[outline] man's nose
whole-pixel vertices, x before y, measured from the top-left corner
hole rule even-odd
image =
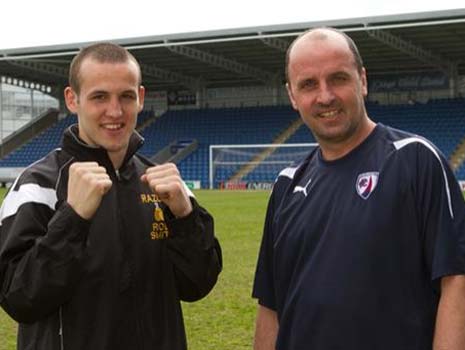
[[[335,96],[331,88],[328,84],[324,83],[320,84],[319,91],[318,89],[317,102],[320,104],[325,105],[329,105],[334,101],[335,97]]]
[[[123,113],[122,107],[120,102],[118,98],[111,98],[107,107],[107,115],[111,116],[112,117],[120,117]]]

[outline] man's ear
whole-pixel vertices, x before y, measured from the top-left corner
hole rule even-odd
[[[366,69],[364,68],[363,67],[361,73],[361,77],[362,93],[364,97],[366,97],[368,93],[368,85],[367,80]]]
[[[141,112],[143,110],[145,97],[145,87],[141,85],[139,87],[139,112]]]
[[[286,83],[286,89],[291,103],[294,109],[297,110],[297,106],[293,95],[292,92],[292,90],[289,84],[290,83]]]
[[[64,93],[65,102],[67,107],[69,111],[73,113],[77,113],[78,100],[78,96],[72,88],[68,86],[68,87],[65,88]]]

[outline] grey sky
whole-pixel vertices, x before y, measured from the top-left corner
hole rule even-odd
[[[292,0],[237,0],[233,1],[209,0],[171,0],[166,1],[148,0],[121,1],[117,0],[90,0],[68,1],[48,0],[32,1],[17,0],[2,2],[2,19],[0,23],[0,49],[60,44],[122,38],[245,27],[349,18],[453,9],[463,7],[463,0],[443,0],[434,2],[426,0],[392,0],[386,1],[374,0],[330,1]]]

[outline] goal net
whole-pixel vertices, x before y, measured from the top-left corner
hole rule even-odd
[[[255,144],[233,145],[210,145],[209,154],[209,186],[212,190],[213,188],[234,189],[267,189],[271,187],[280,171],[284,168],[293,164],[301,160],[309,153],[311,149],[318,145],[315,143],[297,143],[295,144]]]

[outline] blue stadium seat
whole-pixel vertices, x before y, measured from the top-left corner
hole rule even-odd
[[[298,114],[289,106],[262,107],[203,109],[168,111],[145,128],[141,133],[146,141],[141,151],[145,155],[150,157],[174,140],[186,140],[197,139],[199,148],[187,157],[178,165],[184,180],[200,180],[202,187],[208,187],[208,178],[209,146],[213,144],[257,144],[270,143],[294,121],[298,118]],[[367,103],[368,114],[375,121],[420,135],[429,139],[449,158],[465,135],[465,99],[446,99],[444,100],[432,100],[425,104],[387,106],[374,103]],[[74,116],[68,116],[14,152],[0,160],[0,167],[26,166],[48,153],[52,149],[58,147],[64,128],[77,121]],[[247,181],[273,182],[279,170],[262,163],[246,176]],[[304,124],[285,143],[302,143],[315,142],[314,137]],[[218,168],[218,173],[222,178],[232,176],[240,167]],[[153,117],[153,113],[145,111],[139,115],[138,126]],[[456,171],[458,178],[465,179],[465,164]],[[275,157],[284,156],[287,151],[283,148],[275,152]]]

